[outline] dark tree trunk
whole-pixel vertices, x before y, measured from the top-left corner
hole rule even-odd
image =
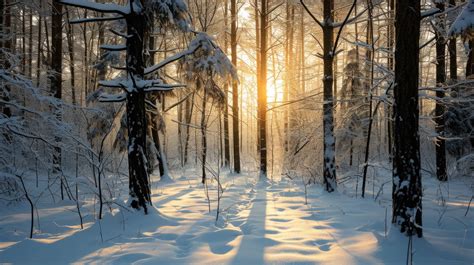
[[[185,109],[186,129],[185,139],[184,156],[184,164],[187,164],[188,160],[189,152],[190,129],[190,125],[192,121],[192,115],[194,107],[194,93],[191,98],[192,99],[187,99],[185,103]]]
[[[368,12],[367,35],[367,45],[370,45],[370,47],[367,51],[366,56],[366,60],[368,64],[366,76],[367,80],[367,88],[369,104],[369,122],[367,130],[367,139],[365,149],[364,163],[363,174],[362,186],[361,197],[365,198],[365,190],[367,177],[367,173],[369,164],[369,157],[371,137],[372,130],[374,117],[376,112],[373,112],[373,90],[372,90],[374,78],[374,56],[373,51],[375,51],[374,35],[373,26],[373,6],[371,0],[367,0]]]
[[[238,88],[238,83],[234,80],[232,83],[232,116],[233,138],[233,145],[234,167],[234,173],[241,173],[240,156],[239,130],[239,111]],[[237,5],[236,0],[231,0],[231,41],[232,63],[237,67]]]
[[[0,48],[3,48],[5,52],[11,52],[11,16],[10,11],[11,9],[9,0],[0,0],[0,10],[1,22],[0,20],[1,31],[0,31],[3,35],[0,40],[0,45],[1,44]],[[0,65],[2,69],[10,69],[11,65],[8,59],[4,54],[0,54]],[[8,85],[4,85],[5,91],[2,92],[2,99],[6,102],[10,101],[9,93],[10,95],[10,89]],[[11,117],[12,113],[10,107],[4,104],[1,104],[2,112],[5,117]],[[6,134],[6,138],[9,142],[10,138],[10,135]]]
[[[32,64],[33,56],[33,10],[30,6],[29,23],[29,31],[28,50],[28,75],[30,79],[32,79],[33,63]]]
[[[261,0],[260,19],[260,43],[259,47],[260,69],[258,77],[258,108],[257,112],[258,126],[258,142],[260,166],[260,178],[265,179],[267,174],[267,159],[266,136],[266,122],[267,100],[267,41],[268,33],[267,35],[268,19],[267,21],[268,15],[268,4],[267,0]]]
[[[52,72],[50,76],[51,92],[55,98],[61,99],[62,97],[62,31],[62,5],[54,1],[52,7],[52,20],[51,33],[52,37],[51,48],[51,70]],[[53,169],[56,173],[60,171],[61,161],[61,150],[59,147],[55,147],[53,154]],[[56,114],[59,119],[61,118],[61,113],[57,112]],[[62,186],[62,177],[61,179],[61,188]],[[59,143],[59,138],[57,142]]]
[[[393,71],[394,69],[393,55],[394,49],[393,50],[394,44],[394,22],[395,0],[388,0],[389,10],[389,17],[390,19],[388,23],[388,47],[389,51],[388,60],[388,68]],[[387,109],[387,115],[386,113],[387,121],[387,133],[388,151],[389,161],[392,162],[393,152],[393,121],[391,118],[393,110],[392,106],[388,104]],[[388,96],[392,96],[392,91],[388,90]]]
[[[324,142],[323,167],[323,174],[325,187],[328,192],[334,191],[336,187],[335,151],[334,124],[333,111],[334,107],[333,96],[333,72],[334,56],[333,52],[334,38],[333,26],[329,24],[324,24],[323,31],[324,68],[323,87],[323,138]],[[323,9],[324,21],[332,22],[334,17],[333,16],[334,4],[333,0],[324,0]]]
[[[435,144],[436,144],[436,173],[438,181],[447,181],[446,156],[446,152],[444,136],[445,118],[445,106],[442,101],[445,96],[445,93],[443,87],[446,81],[446,64],[445,60],[446,50],[445,37],[439,31],[443,32],[445,20],[439,16],[438,20],[443,20],[437,23],[437,29],[435,33],[436,39],[436,83],[439,88],[436,91],[436,96],[437,98],[435,110],[435,118],[437,137]],[[440,10],[444,11],[445,7],[443,1],[435,5]]]
[[[26,55],[27,57],[26,48],[26,14],[25,16],[26,10],[26,5],[24,5],[22,6],[21,15],[21,23],[22,21],[21,28],[21,49],[22,47],[21,54],[21,59],[22,57],[21,63],[21,67],[23,75],[27,76],[26,69]],[[54,21],[54,14],[53,12],[53,18],[52,18]]]
[[[42,11],[42,5],[43,1],[41,0],[39,2],[39,6],[38,23],[37,28],[38,26],[37,46],[37,59],[36,66],[37,64],[36,73],[36,86],[39,87],[41,79],[41,58],[43,50],[42,41],[42,23],[43,17],[41,13]]]
[[[450,67],[450,77],[451,81],[453,81],[457,80],[458,76],[457,75],[457,53],[456,38],[452,37],[449,41],[448,47],[449,51]],[[454,0],[450,0],[449,3],[451,7],[455,6],[456,5],[456,1]]]
[[[143,208],[146,215],[148,213],[147,204],[151,204],[150,188],[148,180],[148,176],[145,159],[146,149],[146,124],[145,101],[145,93],[143,89],[135,87],[127,95],[127,101],[126,105],[127,109],[128,145],[129,183],[131,202],[131,207],[138,209]],[[127,40],[127,66],[129,74],[132,78],[139,79],[144,79],[144,58],[143,53],[146,24],[142,14],[132,10],[126,17],[127,25],[127,32],[130,37]]]
[[[394,137],[393,180],[393,209],[392,222],[401,226],[401,232],[410,235],[417,234],[420,238],[422,234],[422,190],[420,170],[419,134],[418,130],[419,118],[418,92],[419,62],[420,12],[420,1],[406,0],[397,0],[395,21],[396,35],[395,66],[394,109],[393,117],[395,122]]]
[[[469,43],[469,49],[468,60],[466,66],[466,79],[474,79],[474,40],[470,40]],[[474,136],[472,136],[470,137],[471,147],[474,148]]]
[[[468,59],[466,65],[466,79],[473,79],[472,75],[474,75],[474,40],[470,40],[469,43],[469,49]]]
[[[157,152],[156,154],[158,162],[158,166],[160,177],[161,177],[165,174],[163,160],[161,154],[161,149],[160,145],[159,132],[158,128],[157,121],[158,118],[156,114],[152,113],[150,116],[151,133],[154,145],[155,148]]]
[[[203,94],[202,105],[201,126],[201,137],[202,135],[201,142],[201,148],[202,177],[202,184],[205,184],[206,180],[206,168],[207,148],[207,140],[206,129],[207,131],[206,124],[206,109],[207,97],[207,93],[204,88],[203,90],[204,90]]]
[[[224,124],[223,128],[224,132],[223,131],[224,137],[224,167],[228,168],[230,165],[230,152],[229,129],[229,106],[228,101],[229,89],[229,85],[226,83],[224,87],[225,99],[223,118],[223,122]],[[225,16],[224,20],[225,24],[224,41],[224,50],[227,54],[228,50],[228,36],[227,32],[228,26],[228,11],[229,7],[228,5],[228,1],[226,1],[225,8]]]
[[[67,25],[67,36],[68,48],[69,60],[70,80],[72,96],[72,100],[73,104],[76,104],[76,95],[75,90],[76,92],[75,85],[75,73],[74,46],[74,41],[73,39],[74,33],[72,25],[69,22]],[[68,20],[70,19],[69,14],[69,10],[66,11],[67,18]]]

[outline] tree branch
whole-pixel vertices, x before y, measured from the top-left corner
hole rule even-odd
[[[120,14],[124,16],[129,14],[131,12],[130,11],[129,7],[111,3],[103,3],[105,4],[88,1],[66,0],[55,0],[59,3],[65,5],[71,6],[78,7],[94,11],[104,13],[113,13]]]

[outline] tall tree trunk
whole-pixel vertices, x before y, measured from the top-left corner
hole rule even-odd
[[[305,38],[306,34],[304,20],[304,9],[301,5],[300,10],[300,37],[299,35],[300,41],[300,87],[300,93],[304,94],[306,89],[305,86]]]
[[[441,101],[445,98],[445,93],[443,87],[446,81],[446,64],[445,60],[446,52],[446,48],[445,39],[443,35],[445,24],[444,17],[438,17],[438,22],[435,29],[436,45],[436,84],[438,88],[436,91],[436,98],[437,96],[435,111],[435,119],[437,136],[435,144],[436,146],[436,173],[438,181],[447,181],[446,156],[446,152],[444,136],[445,118],[445,104]],[[435,4],[439,10],[444,11],[445,7],[444,2],[439,2]]]
[[[0,0],[0,5],[1,3],[0,9],[2,17],[2,20],[0,24],[2,28],[1,32],[4,34],[1,37],[1,48],[3,48],[5,52],[12,52],[11,27],[11,11],[10,0]],[[1,65],[0,66],[4,69],[10,69],[11,65],[7,57],[2,55],[1,62],[0,60]],[[1,104],[2,112],[5,117],[11,117],[12,113],[10,107],[4,104]],[[8,85],[5,85],[5,90],[2,94],[2,99],[6,102],[10,101],[10,89]],[[6,135],[6,139],[10,139],[10,135]]]
[[[189,148],[190,132],[190,125],[192,121],[192,116],[194,105],[194,93],[191,98],[192,99],[187,99],[185,103],[185,109],[186,129],[185,139],[184,154],[184,164],[187,164],[188,160],[189,152],[188,153]]]
[[[395,4],[395,0],[388,0],[389,9],[388,36],[388,48],[389,52],[388,57],[388,66],[389,70],[394,71],[394,63],[393,56],[394,48],[393,50],[394,44],[394,20]],[[388,151],[389,161],[392,162],[393,150],[393,122],[391,118],[393,110],[392,106],[388,104],[387,109],[387,133]],[[388,91],[388,95],[391,96],[391,91]]]
[[[395,63],[394,112],[393,117],[395,122],[394,137],[393,180],[393,207],[392,222],[401,226],[401,232],[410,235],[417,234],[420,238],[422,234],[422,190],[420,170],[419,113],[418,92],[419,70],[419,48],[420,26],[420,1],[406,0],[397,0],[395,21],[396,37]]]
[[[293,68],[293,37],[294,15],[294,4],[290,0],[286,0],[286,28],[285,59],[285,90],[283,93],[283,102],[289,102],[290,98],[291,89],[293,84],[292,80],[293,74],[292,70]],[[284,107],[284,136],[283,134],[284,148],[285,152],[288,152],[289,148],[290,127],[289,122],[291,105]]]
[[[157,124],[157,120],[158,118],[156,114],[152,113],[150,116],[151,130],[151,134],[153,141],[157,154],[156,154],[158,162],[158,167],[160,176],[163,180],[163,178],[165,174],[165,165],[162,156],[162,149],[160,141],[159,132]]]
[[[474,75],[474,40],[470,40],[468,44],[469,45],[469,49],[468,58],[466,65],[466,79],[473,79],[474,77],[471,75]]]
[[[207,131],[206,124],[206,109],[207,97],[207,93],[204,88],[203,91],[202,107],[201,124],[201,137],[202,135],[201,142],[201,148],[202,178],[202,184],[205,184],[206,180],[206,169],[207,149],[207,138],[206,129]]]
[[[75,90],[76,92],[75,85],[75,73],[74,46],[74,39],[73,41],[74,33],[73,28],[71,24],[67,22],[67,37],[68,47],[69,61],[70,79],[72,96],[72,100],[73,104],[76,104],[76,95]],[[69,11],[67,8],[66,13],[67,19],[70,20]]]
[[[369,122],[367,132],[367,138],[365,150],[364,164],[363,173],[362,188],[361,197],[365,197],[365,191],[367,175],[368,167],[371,137],[374,117],[372,110],[373,108],[373,93],[374,69],[374,57],[375,45],[374,41],[373,18],[373,6],[371,0],[367,0],[368,12],[367,38],[366,44],[371,46],[367,48],[366,59],[368,65],[367,68],[366,78],[368,79],[367,86],[368,97],[369,103]]]
[[[227,82],[224,86],[225,100],[224,107],[223,118],[224,150],[224,167],[228,168],[230,165],[230,152],[229,129],[229,107],[228,100],[229,90],[229,86]],[[224,21],[225,25],[224,38],[224,50],[227,54],[228,50],[228,32],[227,34],[228,26],[228,14],[229,9],[228,0],[225,3],[225,8]]]
[[[240,173],[241,171],[240,159],[239,126],[239,101],[238,84],[236,80],[232,80],[232,110],[233,144],[234,168],[234,173]],[[234,66],[237,66],[237,4],[236,0],[231,0],[231,42],[232,62]]]
[[[51,51],[51,69],[52,73],[50,75],[51,92],[55,98],[62,99],[62,22],[62,5],[54,1],[52,7],[52,15],[51,32],[52,36]],[[53,154],[53,170],[59,173],[61,164],[61,150],[59,147],[55,147]],[[57,112],[56,115],[61,120],[61,113]],[[61,187],[63,186],[62,177],[61,179]],[[58,144],[61,139],[57,139]]]
[[[42,11],[42,7],[43,1],[39,0],[39,8],[38,21],[37,28],[38,26],[37,46],[37,52],[36,73],[36,86],[39,87],[41,79],[41,58],[43,50],[42,41],[42,21],[43,17],[41,13]]]
[[[334,103],[333,98],[333,74],[334,56],[333,52],[334,38],[333,28],[331,24],[333,21],[333,14],[334,4],[333,0],[324,0],[323,7],[324,21],[329,22],[324,24],[323,31],[324,68],[323,87],[323,138],[324,142],[323,167],[323,174],[325,187],[328,192],[334,191],[336,187],[335,149],[334,125],[333,110]]]
[[[456,43],[457,43],[456,37],[452,37],[449,41],[448,47],[449,53],[450,73],[450,77],[451,81],[455,81],[458,79],[457,70],[457,47]],[[450,7],[454,7],[456,5],[456,1],[454,0],[449,0]]]
[[[27,55],[26,50],[26,14],[25,16],[26,10],[26,5],[23,5],[21,11],[21,23],[22,21],[21,28],[21,41],[22,45],[21,64],[22,74],[27,75],[26,70],[26,59]],[[54,13],[53,16],[54,18]]]
[[[145,99],[145,90],[136,88],[131,90],[127,95],[127,101],[126,105],[127,109],[128,145],[129,183],[131,202],[132,207],[138,209],[143,208],[145,213],[148,214],[147,204],[151,204],[150,188],[148,180],[148,174],[145,161],[146,147],[146,122]],[[133,10],[126,17],[128,38],[126,43],[127,51],[127,66],[129,74],[132,78],[144,79],[144,59],[144,42],[146,27],[146,22],[143,18],[143,13]],[[132,2],[129,6],[133,6]]]
[[[29,22],[29,31],[28,50],[28,75],[31,81],[32,78],[33,64],[33,55],[33,8],[30,7]]]
[[[470,40],[469,43],[469,51],[468,58],[466,66],[466,79],[474,79],[474,40]],[[471,135],[470,140],[471,144],[471,148],[474,148],[474,136]]]
[[[268,4],[267,0],[261,0],[260,17],[260,43],[259,47],[260,61],[260,69],[258,79],[258,109],[257,113],[258,125],[258,142],[260,166],[260,179],[267,179],[267,159],[266,136],[266,122],[267,100],[267,39],[268,35],[267,31],[268,23]]]

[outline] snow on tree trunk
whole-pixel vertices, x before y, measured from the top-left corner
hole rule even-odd
[[[134,85],[127,94],[127,112],[128,140],[129,185],[129,189],[131,199],[130,203],[133,208],[139,209],[143,208],[145,213],[147,213],[147,204],[151,203],[149,181],[147,170],[146,155],[146,124],[145,101],[145,90]],[[127,65],[128,73],[132,79],[142,80],[144,76],[144,60],[143,53],[145,30],[146,27],[142,12],[132,11],[126,16],[128,37],[126,45],[127,49]]]
[[[323,174],[326,191],[331,192],[335,190],[336,186],[335,154],[334,122],[333,105],[333,93],[332,89],[333,85],[333,66],[334,58],[333,49],[334,37],[333,28],[330,24],[326,24],[323,28],[324,63],[323,92],[323,123],[324,151]],[[333,16],[334,2],[331,0],[324,0],[324,21],[329,23],[333,21]]]
[[[418,130],[419,116],[418,96],[419,66],[420,8],[420,1],[398,0],[397,4],[395,24],[396,34],[395,66],[394,109],[393,117],[395,122],[394,137],[393,180],[393,211],[392,222],[401,226],[401,232],[410,235],[417,234],[420,238],[422,234],[422,190],[420,170],[419,134]]]
[[[51,28],[52,38],[51,46],[52,50],[51,61],[51,70],[52,72],[50,76],[51,92],[56,98],[61,99],[62,95],[62,55],[63,57],[62,48],[62,5],[55,1],[52,6],[52,24]],[[55,147],[53,153],[53,169],[56,173],[60,171],[61,161],[61,150],[59,147]],[[58,112],[54,114],[60,119],[61,113]],[[61,189],[63,183],[61,177]],[[61,139],[56,139],[59,141]]]

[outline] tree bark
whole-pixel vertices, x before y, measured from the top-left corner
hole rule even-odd
[[[229,129],[229,107],[228,100],[229,90],[229,86],[227,82],[224,87],[225,99],[224,109],[223,116],[223,121],[224,125],[223,127],[224,133],[223,131],[224,137],[224,167],[228,168],[230,165],[230,152]],[[224,41],[224,50],[227,54],[228,50],[228,36],[227,32],[228,26],[228,1],[226,1],[225,8],[225,16],[224,20],[225,24]],[[232,91],[232,95],[234,94],[234,91]],[[234,21],[232,20],[231,24]],[[232,96],[232,100],[234,97]]]
[[[74,62],[75,64],[74,55],[74,41],[73,39],[74,33],[72,25],[69,23],[67,23],[67,36],[68,48],[69,60],[70,80],[72,96],[72,101],[75,106],[76,102],[76,95],[75,90],[76,92],[75,85],[75,67]],[[69,10],[66,10],[66,15],[68,20],[70,19],[69,14]]]
[[[127,101],[126,105],[127,109],[128,145],[129,181],[129,185],[131,200],[130,202],[132,207],[138,209],[143,208],[145,213],[148,214],[147,204],[151,204],[150,188],[148,180],[148,176],[145,159],[146,149],[146,129],[145,92],[142,88],[133,87],[127,95]],[[129,74],[132,78],[144,79],[144,66],[145,66],[143,54],[146,22],[143,18],[143,14],[133,10],[126,17],[128,38],[126,43],[127,51],[127,67]],[[129,5],[133,6],[133,2]]]
[[[267,179],[267,163],[266,128],[267,95],[267,39],[268,35],[267,30],[268,22],[267,18],[268,18],[267,10],[268,6],[268,0],[261,0],[260,19],[260,43],[259,47],[260,61],[260,69],[258,77],[258,108],[257,113],[258,125],[258,142],[260,166],[260,179]]]
[[[294,34],[293,30],[294,24],[294,5],[291,1],[287,0],[286,5],[286,33],[285,56],[285,90],[283,96],[283,102],[288,102],[290,99],[291,91],[293,83],[293,57],[293,38]],[[284,148],[285,152],[288,152],[290,143],[290,126],[289,121],[290,115],[291,105],[284,107],[284,135],[283,133]]]
[[[436,97],[437,97],[435,109],[435,115],[436,131],[437,135],[435,144],[436,146],[436,173],[438,181],[447,181],[446,156],[446,150],[444,137],[445,117],[445,106],[443,102],[441,102],[445,96],[445,93],[443,87],[446,81],[446,61],[445,63],[446,48],[445,39],[442,32],[445,26],[444,18],[438,17],[438,22],[435,30],[436,44],[436,84],[438,88],[436,91]],[[439,10],[444,11],[445,7],[444,2],[440,2],[435,5]]]
[[[396,35],[395,66],[394,109],[393,117],[395,122],[394,137],[393,180],[393,209],[392,222],[400,225],[402,234],[406,232],[410,236],[416,233],[420,238],[422,234],[422,190],[420,170],[419,114],[418,91],[419,67],[419,48],[420,26],[420,1],[406,0],[397,0],[395,22]]]
[[[388,48],[389,52],[388,59],[388,66],[389,70],[394,71],[393,51],[394,53],[394,20],[395,4],[395,0],[388,0],[389,8],[389,12],[388,35]],[[392,106],[388,104],[387,109],[387,133],[388,151],[389,161],[392,162],[393,150],[393,122],[391,118],[393,110]],[[391,91],[388,91],[388,95],[391,96]]]
[[[38,14],[38,23],[37,28],[38,26],[37,46],[37,60],[36,65],[37,63],[36,70],[36,86],[39,87],[41,79],[41,56],[43,51],[42,40],[42,22],[43,18],[42,13]],[[42,7],[43,1],[39,0],[39,11],[42,12]]]
[[[457,52],[456,37],[452,37],[449,41],[448,48],[449,52],[450,72],[450,77],[451,81],[454,81],[458,79],[457,72]],[[450,0],[449,3],[451,7],[453,7],[457,4],[455,0]]]
[[[468,59],[466,65],[466,79],[473,79],[474,77],[471,75],[474,75],[474,40],[470,40],[469,43],[469,50]]]
[[[55,98],[61,99],[62,97],[62,31],[62,5],[54,1],[52,7],[52,17],[51,32],[52,36],[51,49],[51,69],[52,73],[50,75],[51,92]],[[55,146],[53,154],[53,169],[56,173],[60,171],[61,161],[61,149]],[[57,112],[56,115],[59,120],[61,117],[61,113]],[[61,179],[61,185],[62,183],[62,177]]]
[[[233,143],[234,173],[241,173],[240,156],[239,130],[239,105],[238,84],[236,80],[232,80],[232,113]],[[237,4],[236,0],[231,0],[231,42],[232,62],[234,66],[237,66]]]
[[[206,184],[206,168],[207,148],[207,138],[206,129],[207,131],[206,124],[206,109],[207,97],[207,93],[204,88],[203,90],[204,90],[203,94],[202,105],[201,126],[201,137],[202,135],[201,142],[201,148],[202,178],[202,184]]]
[[[1,32],[5,35],[1,37],[1,48],[3,48],[5,52],[11,52],[12,45],[11,36],[11,13],[10,0],[0,0],[0,9],[2,18],[0,24],[2,28]],[[2,55],[0,62],[3,69],[10,69],[11,65],[7,57]],[[2,112],[5,117],[11,117],[12,113],[10,107],[4,104],[1,104]],[[5,90],[2,94],[2,99],[6,102],[10,101],[10,89],[8,85],[5,85]],[[11,135],[6,135],[6,139],[9,141]]]
[[[333,72],[334,56],[333,52],[334,38],[333,28],[331,24],[335,18],[333,16],[334,4],[333,0],[324,0],[323,9],[324,21],[329,22],[324,24],[323,31],[323,49],[324,65],[323,88],[323,131],[324,149],[323,160],[324,158],[323,167],[323,174],[325,187],[326,191],[331,192],[335,190],[336,186],[335,152],[334,124],[333,111],[334,107],[333,94]]]

